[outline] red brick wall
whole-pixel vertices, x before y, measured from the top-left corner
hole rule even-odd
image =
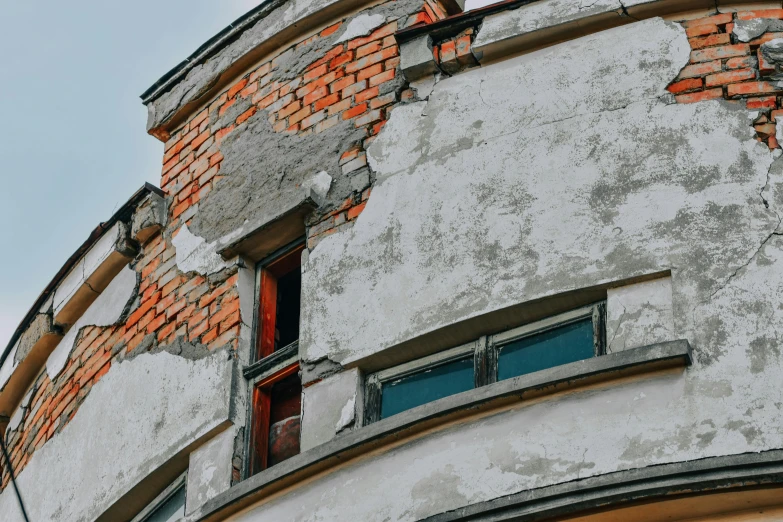
[[[321,132],[340,121],[350,120],[367,134],[362,144],[342,152],[339,162],[344,170],[360,168],[367,163],[365,150],[386,122],[398,98],[409,98],[411,92],[380,94],[380,86],[394,79],[399,69],[399,52],[393,34],[398,28],[398,22],[392,22],[377,29],[369,35],[336,45],[307,67],[302,76],[283,83],[272,81],[269,72],[275,63],[275,57],[264,62],[228,88],[171,135],[164,148],[161,186],[169,201],[169,222],[165,231],[145,244],[131,265],[141,276],[138,304],[123,325],[108,327],[87,327],[81,332],[65,369],[52,382],[44,370],[33,384],[30,406],[17,430],[10,432],[8,443],[12,463],[17,474],[22,471],[34,453],[68,424],[91,389],[119,360],[138,350],[146,336],[153,335],[160,344],[167,344],[179,337],[205,344],[211,349],[227,345],[237,349],[240,323],[236,268],[229,270],[210,282],[199,274],[179,272],[175,262],[175,249],[171,242],[183,224],[189,223],[197,211],[199,202],[221,178],[221,140],[259,110],[265,110],[276,132],[304,135]],[[371,189],[367,188],[350,195],[339,205],[324,212],[309,229],[308,240],[310,247],[345,223],[355,220],[364,208]],[[210,115],[222,116],[237,100],[251,98],[253,106],[223,128],[211,128]],[[406,26],[445,16],[434,1],[422,0],[422,11],[407,17]],[[346,20],[342,20],[295,45],[302,46],[336,32]],[[2,488],[8,484],[11,476],[3,466]]]
[[[775,118],[781,114],[783,93],[766,79],[775,71],[762,57],[759,48],[766,41],[783,37],[783,33],[767,33],[747,43],[737,42],[731,34],[735,19],[746,20],[757,18],[772,18],[783,19],[783,8],[720,14],[683,22],[692,50],[689,64],[682,70],[678,77],[668,88],[679,103],[690,103],[714,99],[724,99],[745,103],[748,109],[759,110],[761,114],[755,123],[758,139],[773,149],[778,147],[775,131]]]

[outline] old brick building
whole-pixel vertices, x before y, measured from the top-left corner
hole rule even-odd
[[[269,0],[225,29],[144,92],[149,133],[164,143],[160,187],[145,186],[85,241],[44,289],[0,357],[0,428],[30,521],[458,521],[783,520],[783,167],[778,120],[783,112],[783,3],[633,0],[511,0],[468,12],[455,0]],[[2,461],[1,520],[24,521],[11,479],[11,468]]]

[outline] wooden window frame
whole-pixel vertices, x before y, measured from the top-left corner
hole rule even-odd
[[[246,431],[245,440],[245,456],[242,475],[243,480],[267,468],[269,433],[271,427],[270,422],[271,390],[274,385],[299,371],[298,340],[293,342],[274,351],[277,308],[277,280],[294,266],[301,266],[301,260],[297,256],[305,247],[305,238],[300,239],[280,249],[256,264],[256,292],[255,317],[253,337],[256,341],[251,356],[252,363],[244,368],[243,373],[248,382],[249,389],[248,414],[249,427]]]
[[[592,318],[593,330],[594,358],[606,354],[605,324],[606,303],[604,301],[569,311],[489,336],[482,336],[472,342],[371,374],[366,379],[364,425],[380,421],[381,411],[382,388],[385,383],[454,361],[464,358],[472,353],[474,358],[474,389],[497,382],[498,366],[498,357],[502,347],[515,341],[588,318]]]

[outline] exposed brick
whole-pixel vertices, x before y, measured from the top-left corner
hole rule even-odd
[[[333,127],[339,123],[339,117],[336,115],[332,117],[319,122],[315,127],[315,133],[319,133],[329,128]]]
[[[257,109],[256,107],[252,107],[246,111],[239,116],[238,116],[236,120],[236,124],[238,125],[242,123],[251,117],[256,113]]]
[[[690,38],[707,35],[709,34],[718,33],[719,29],[717,25],[708,23],[708,24],[697,25],[686,29],[686,36]]]
[[[321,86],[316,89],[308,94],[304,96],[303,101],[304,105],[309,105],[322,98],[328,95],[329,91],[328,86]]]
[[[783,19],[783,9],[763,9],[761,10],[745,11],[741,11],[737,13],[737,19],[742,20],[750,20],[756,18],[772,18]]]
[[[336,32],[341,26],[342,22],[338,22],[338,23],[332,25],[321,31],[320,35],[321,37],[325,37],[330,35]]]
[[[361,81],[376,75],[383,71],[383,64],[379,63],[372,66],[365,68],[358,72],[357,77],[357,81]]]
[[[751,69],[742,69],[740,70],[730,71],[707,76],[705,79],[705,84],[707,87],[711,87],[719,85],[723,85],[754,79],[756,78],[756,72]]]
[[[723,90],[719,88],[704,91],[685,94],[675,96],[676,101],[679,103],[692,103],[709,100],[721,98],[723,97]]]
[[[309,71],[304,74],[304,82],[306,83],[311,81],[327,73],[328,69],[327,63]]]
[[[701,25],[723,25],[731,22],[733,18],[732,13],[723,13],[712,16],[690,20],[683,22],[683,27],[689,28]]]
[[[695,63],[727,58],[750,54],[750,48],[748,44],[735,44],[692,51],[690,61]]]
[[[360,92],[355,95],[355,102],[360,103],[366,101],[379,95],[379,91],[378,87],[374,87]]]
[[[359,117],[355,121],[355,126],[358,127],[366,125],[382,119],[382,114],[380,109],[376,109],[369,112]]]
[[[355,50],[357,59],[371,54],[378,51],[382,48],[382,41],[375,41],[360,47]]]
[[[291,115],[289,119],[289,124],[292,125],[300,121],[311,114],[311,109],[309,106],[305,106],[304,108]]]
[[[338,55],[330,60],[329,65],[329,69],[332,70],[336,69],[347,63],[351,62],[354,58],[354,54],[352,50]]]
[[[370,86],[375,86],[385,82],[393,80],[396,74],[396,70],[388,70],[370,78],[369,83]]]
[[[337,103],[340,101],[341,97],[340,93],[333,93],[315,102],[314,110],[319,111],[327,107]]]
[[[230,100],[238,93],[247,86],[248,82],[248,78],[244,78],[235,84],[228,90],[227,95]]]
[[[361,213],[364,209],[366,205],[366,201],[362,203],[353,207],[348,210],[347,216],[349,220],[352,220],[357,218]]]
[[[690,39],[690,44],[692,49],[700,49],[720,45],[730,44],[730,34],[721,33],[699,38],[694,38]]]
[[[396,92],[391,92],[387,94],[379,97],[370,101],[370,108],[373,109],[379,108],[393,103],[396,101]]]
[[[313,114],[301,120],[300,127],[303,130],[308,128],[323,120],[326,116],[326,112],[324,111],[313,113]]]
[[[348,75],[338,80],[337,80],[330,84],[330,91],[333,93],[338,92],[355,83],[355,75]]]
[[[764,81],[757,82],[752,82],[728,85],[727,93],[730,97],[746,95],[772,93],[777,91],[777,90],[772,83]]]
[[[362,114],[366,111],[368,106],[366,102],[356,106],[342,113],[342,118],[345,120],[358,116]]]
[[[757,59],[752,56],[745,56],[728,59],[726,62],[726,69],[756,68],[758,65]],[[695,66],[688,66],[691,67],[697,67]]]

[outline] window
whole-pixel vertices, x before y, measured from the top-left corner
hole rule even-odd
[[[248,446],[248,473],[255,474],[300,453],[300,424],[302,387],[299,375],[298,350],[301,283],[301,256],[304,246],[304,241],[298,241],[260,263],[257,269],[258,292],[257,337],[256,362],[245,370],[245,375],[250,381],[252,392],[251,417],[252,421]]]
[[[185,513],[186,491],[186,473],[182,474],[169,486],[151,503],[143,511],[133,518],[132,522],[177,522],[184,519]]]
[[[496,382],[604,354],[605,350],[605,303],[599,303],[491,336],[481,338],[471,343],[370,375],[367,380],[365,422],[370,423],[445,397]]]

